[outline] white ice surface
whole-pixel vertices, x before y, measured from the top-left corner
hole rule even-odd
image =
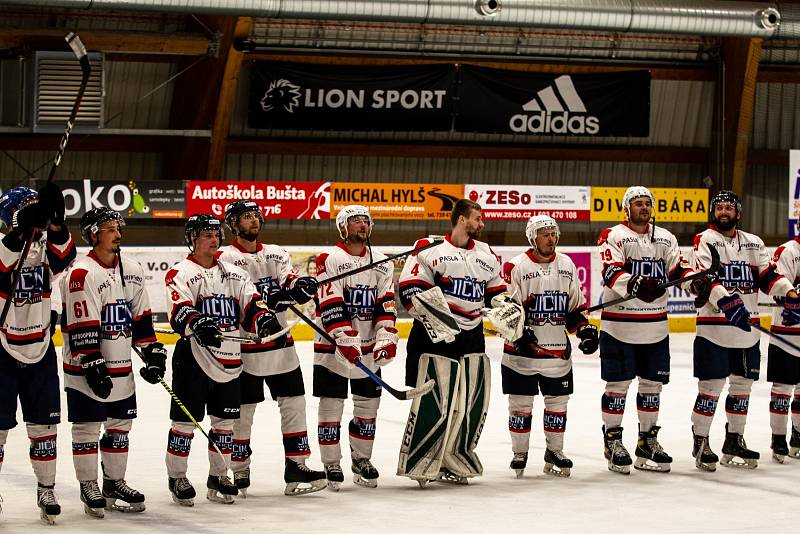
[[[86,532],[92,529],[119,534],[150,531],[193,534],[209,532],[435,532],[638,532],[797,532],[800,503],[800,461],[788,459],[783,466],[770,461],[769,386],[763,379],[754,385],[746,434],[749,445],[763,454],[758,469],[751,471],[719,468],[715,474],[696,471],[691,454],[690,414],[697,391],[691,367],[692,334],[671,335],[672,353],[672,380],[662,395],[660,442],[675,459],[671,474],[633,472],[629,477],[608,472],[602,453],[600,400],[603,389],[597,356],[575,356],[576,392],[570,400],[564,450],[575,463],[570,479],[556,479],[541,473],[544,449],[541,425],[542,399],[536,399],[529,466],[523,479],[516,479],[508,464],[512,455],[507,427],[507,402],[500,389],[499,340],[488,339],[493,375],[491,407],[478,449],[485,473],[465,487],[433,484],[421,490],[415,481],[395,476],[398,449],[409,405],[384,394],[378,420],[373,462],[381,473],[377,490],[353,486],[349,471],[347,424],[353,407],[347,402],[342,429],[346,480],[339,493],[327,491],[296,497],[283,496],[283,456],[277,407],[271,400],[259,406],[254,427],[252,484],[248,498],[228,507],[205,500],[205,483],[208,465],[204,437],[196,431],[188,475],[199,492],[193,508],[178,507],[169,497],[164,459],[168,426],[168,397],[166,392],[137,378],[139,413],[130,435],[131,449],[127,481],[146,495],[147,510],[140,514],[107,513],[104,520],[91,519],[83,513],[71,459],[70,425],[64,422],[59,426],[57,492],[63,511],[54,528],[40,524],[35,503],[35,480],[28,459],[28,442],[22,425],[10,432],[0,482],[2,499],[1,532]],[[633,454],[636,435],[635,391],[630,391],[624,424],[626,445]],[[308,394],[308,418],[312,447],[311,467],[321,468],[316,441],[317,400]],[[719,455],[724,434],[724,395],[712,428],[711,446]],[[385,379],[396,388],[403,387],[403,357],[384,369]],[[311,384],[312,343],[298,344],[308,392]],[[762,377],[767,363],[762,359]]]

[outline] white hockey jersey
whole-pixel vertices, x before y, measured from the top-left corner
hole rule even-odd
[[[507,290],[502,276],[501,265],[498,257],[486,243],[470,239],[465,249],[453,245],[449,233],[442,243],[411,256],[407,260],[400,276],[399,282],[401,303],[408,309],[412,308],[412,298],[414,294],[427,290],[435,285],[441,288],[450,310],[462,330],[471,330],[482,324],[482,308],[491,306],[491,299]],[[430,244],[430,239],[420,239],[413,245],[416,248]]]
[[[370,255],[366,246],[360,256],[351,255],[341,242],[334,249],[317,257],[318,280],[320,284],[317,294],[316,322],[330,334],[344,328],[353,328],[359,333],[362,343],[361,350],[363,363],[373,372],[377,369],[373,353],[377,331],[381,328],[395,326],[396,306],[394,299],[393,262],[386,262],[357,274],[326,284],[326,279],[357,268],[370,262]],[[364,372],[335,356],[335,347],[316,333],[314,348],[314,364],[323,366],[338,375],[350,378],[363,378],[367,376]],[[371,257],[373,263],[382,260],[387,256],[373,249]]]
[[[0,325],[0,342],[4,350],[21,363],[32,364],[41,360],[51,342],[50,334],[51,316],[51,295],[54,276],[64,271],[75,258],[76,251],[73,239],[65,227],[64,232],[44,234],[33,242],[25,259],[21,273],[6,320],[6,325]],[[3,308],[11,290],[11,280],[24,245],[11,236],[5,236],[0,242],[0,311]]]
[[[256,316],[267,312],[266,306],[246,272],[236,266],[215,260],[210,268],[203,267],[190,255],[167,272],[165,279],[168,305],[168,318],[174,330],[182,336],[192,333],[188,325],[192,318],[201,313],[214,318],[222,332],[237,335],[241,329],[254,333],[255,329],[254,323]],[[190,337],[191,349],[196,361],[211,380],[223,383],[234,379],[240,375],[242,367],[240,343],[224,339],[220,348],[201,346],[195,338]]]
[[[129,398],[135,391],[131,345],[143,346],[156,341],[148,296],[144,286],[144,274],[140,263],[123,257],[120,271],[117,257],[112,267],[104,265],[91,250],[88,255],[78,258],[60,282],[60,289],[62,297],[62,332],[64,336],[63,357],[64,387],[76,390],[93,399],[102,402],[111,402]],[[109,397],[105,399],[98,398],[87,385],[81,365],[81,356],[101,352],[113,383],[113,388]],[[124,286],[120,273],[124,273]]]
[[[627,286],[633,274],[656,279],[661,283],[676,280],[694,274],[680,252],[675,236],[664,228],[656,225],[654,233],[652,226],[648,224],[646,233],[641,234],[631,229],[626,221],[601,232],[597,245],[602,263],[603,297],[604,302],[628,295]],[[601,329],[620,341],[632,344],[651,344],[662,340],[668,336],[667,305],[668,296],[666,294],[651,303],[646,303],[639,299],[633,299],[604,309],[601,313]]]
[[[287,286],[299,275],[292,265],[289,253],[276,245],[263,245],[257,242],[257,250],[253,254],[247,251],[234,241],[232,245],[220,248],[217,254],[218,260],[232,264],[246,271],[264,301],[269,294],[277,292],[283,287]],[[261,344],[241,344],[243,371],[256,376],[267,376],[284,373],[295,369],[300,365],[291,335],[287,335],[286,344],[283,348],[276,348],[276,343],[272,341]],[[275,313],[282,327],[287,327],[286,312]]]
[[[720,257],[720,267],[716,282],[712,284],[712,292],[708,303],[697,311],[696,335],[707,339],[720,346],[730,348],[748,348],[759,342],[760,332],[753,328],[749,333],[731,325],[716,305],[719,298],[734,293],[739,294],[751,316],[752,323],[759,323],[759,313],[757,302],[759,289],[770,296],[783,296],[794,287],[788,280],[778,273],[761,239],[757,236],[737,229],[733,237],[726,237],[712,225],[707,229],[694,237],[693,264],[697,270],[703,270],[711,264],[710,247],[715,247]]]
[[[513,300],[523,306],[526,325],[533,326],[539,345],[548,351],[564,357],[564,360],[542,352],[533,355],[520,353],[512,344],[505,343],[502,364],[521,374],[540,374],[553,378],[561,377],[568,373],[572,366],[569,351],[570,347],[566,332],[574,332],[580,324],[588,323],[587,319],[581,312],[586,306],[575,265],[568,256],[557,252],[552,261],[539,264],[531,248],[525,252],[513,258],[503,266],[504,277]]]
[[[797,288],[800,284],[800,238],[796,238],[777,247],[773,257],[777,272],[783,276]],[[771,331],[782,336],[786,336],[787,340],[796,345],[800,345],[800,325],[790,326],[783,326],[781,314],[783,310],[780,306],[772,311]],[[779,342],[771,337],[770,342],[790,354],[800,357],[800,353],[787,345]]]

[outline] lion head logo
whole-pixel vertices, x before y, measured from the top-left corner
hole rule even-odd
[[[260,101],[262,109],[267,112],[281,107],[291,114],[295,108],[298,107],[301,95],[299,86],[295,85],[286,79],[279,79],[271,82],[263,97]]]

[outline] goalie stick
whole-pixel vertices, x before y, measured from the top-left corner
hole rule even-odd
[[[439,239],[431,242],[431,243],[393,255],[388,256],[381,260],[369,263],[349,271],[333,276],[333,277],[317,280],[319,284],[334,282],[373,268],[378,265],[397,259],[423,251],[443,243],[443,240]]]
[[[80,63],[82,74],[80,86],[56,153],[53,163],[48,176],[47,183],[51,183],[63,156],[85,92],[91,75],[91,65],[85,48],[77,34],[70,32],[64,38]],[[10,289],[0,316],[0,327],[4,327],[7,316],[20,278],[23,265],[32,244],[36,231],[32,230],[25,243],[10,281]]]
[[[719,254],[715,247],[711,246],[709,250],[712,257],[712,261],[709,268],[677,280],[669,281],[657,286],[665,289],[674,286],[706,276],[715,275],[719,271],[720,265],[720,259]],[[609,307],[636,298],[632,295],[628,295],[592,306],[586,309],[584,313],[590,313],[595,311],[604,309]]]
[[[400,391],[390,386],[368,368],[359,357],[354,364],[393,396],[400,400],[411,400],[423,396],[432,390],[435,385],[435,381],[431,379],[420,386],[412,389]],[[316,323],[305,315],[297,308],[293,304],[289,308],[303,321],[330,343],[336,345],[335,339],[323,329],[319,327]]]

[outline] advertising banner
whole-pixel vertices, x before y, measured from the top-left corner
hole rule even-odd
[[[708,218],[709,189],[701,188],[649,188],[655,198],[655,207],[653,214],[658,222],[706,222]],[[592,186],[591,191],[592,204],[591,221],[612,221],[617,222],[625,220],[622,203],[622,198],[626,190],[626,187],[600,187]]]
[[[188,214],[201,213],[211,213],[218,217],[223,217],[225,208],[231,202],[241,199],[253,200],[261,207],[264,217],[270,219],[330,219],[329,200],[330,182],[233,182],[211,181],[189,181],[186,191],[186,210]]]
[[[797,237],[797,223],[800,218],[800,150],[789,150],[789,165],[788,226],[788,234],[790,238]]]
[[[448,219],[456,201],[464,197],[464,186],[459,184],[383,183],[365,182],[334,182],[331,186],[331,218],[334,218],[341,209],[350,204],[360,204],[368,207],[374,219]]]
[[[547,215],[557,220],[585,221],[590,219],[591,199],[590,186],[537,186],[515,185],[484,185],[466,184],[465,189],[465,197],[482,205],[484,220],[525,220],[535,215]]]

